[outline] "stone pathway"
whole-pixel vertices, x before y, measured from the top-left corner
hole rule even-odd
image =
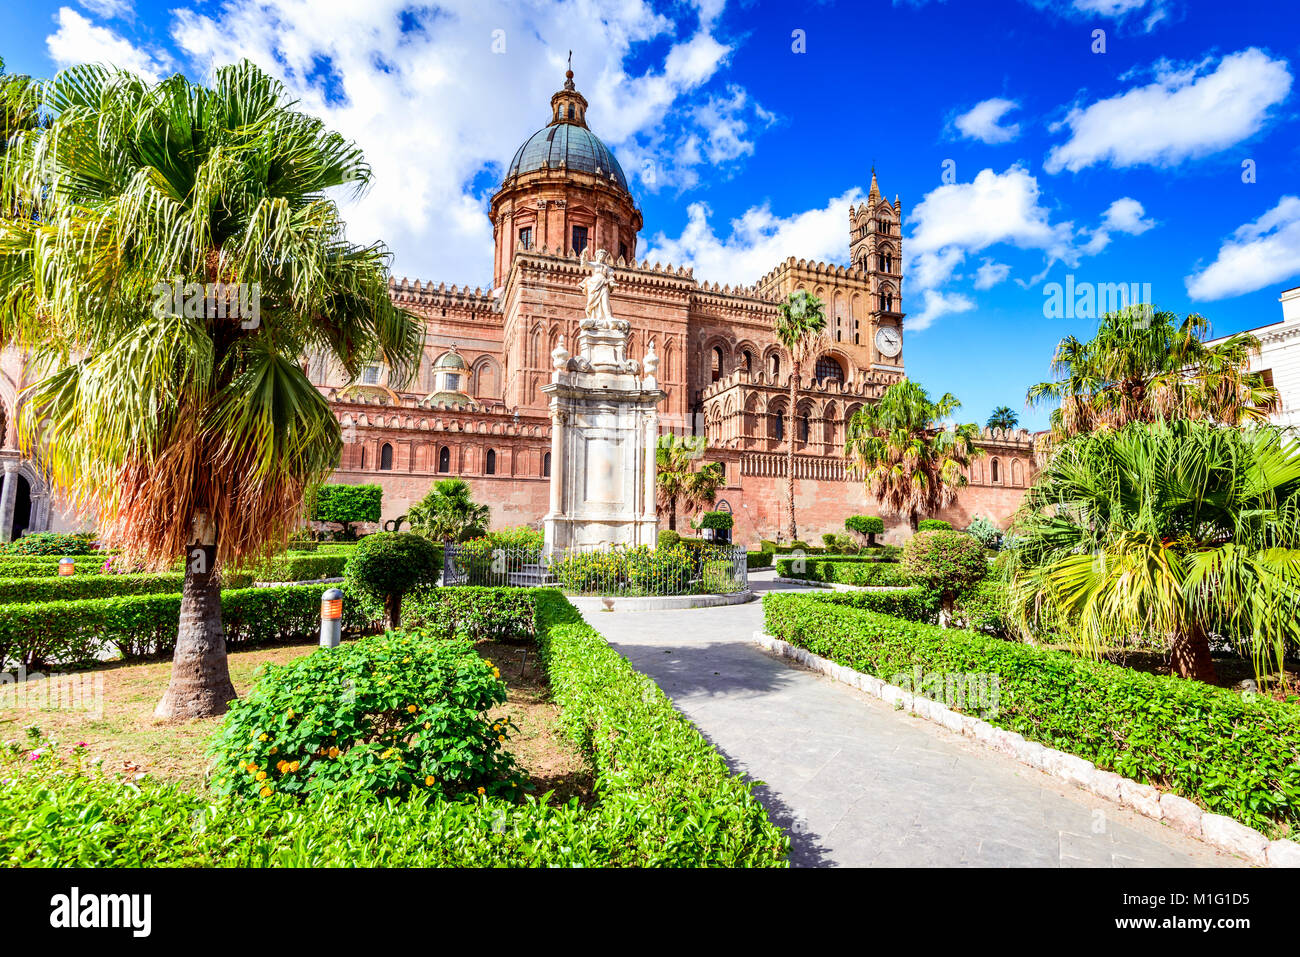
[[[1076,789],[928,721],[916,718],[759,649],[748,640],[762,625],[761,601],[727,607],[655,612],[584,612],[587,618],[639,670],[653,678],[737,770],[765,783],[757,792],[775,822],[791,832],[795,866],[1242,866],[1243,862],[1148,819]],[[756,591],[790,590],[767,573],[750,573]]]

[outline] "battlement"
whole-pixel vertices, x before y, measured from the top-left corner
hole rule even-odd
[[[832,380],[816,380],[810,377],[801,379],[799,387],[801,397],[809,396],[828,397],[845,397],[859,399],[876,399],[885,388],[901,380],[903,376],[897,373],[871,371],[861,374],[852,383]],[[778,376],[765,372],[749,372],[742,369],[737,369],[712,383],[701,392],[701,399],[706,402],[738,386],[744,386],[787,391],[789,386],[789,376]]]
[[[996,445],[1002,447],[1009,447],[1026,451],[1033,451],[1035,444],[1035,436],[1026,429],[1012,429],[990,428],[981,428],[979,438],[975,439],[977,445]]]
[[[411,280],[406,277],[399,279],[390,277],[388,287],[390,296],[394,302],[424,306],[458,307],[468,309],[492,310],[496,301],[490,290],[486,292],[479,286],[471,291],[467,285],[463,287],[441,283],[436,286],[430,281],[423,283],[419,280]]]
[[[837,280],[856,281],[865,284],[869,282],[869,272],[856,267],[795,258],[791,256],[764,275],[755,285],[756,289],[762,292],[777,284],[786,274],[793,273],[797,278],[809,281],[833,281]]]

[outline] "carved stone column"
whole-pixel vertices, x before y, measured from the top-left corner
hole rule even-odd
[[[16,459],[5,459],[3,465],[3,485],[0,489],[0,542],[9,543],[12,538],[18,479],[17,473],[18,463]]]

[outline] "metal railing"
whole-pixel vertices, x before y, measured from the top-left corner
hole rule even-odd
[[[663,596],[697,594],[731,594],[749,589],[745,548],[736,545],[682,544],[659,548],[619,547],[572,548],[546,556],[538,549],[516,547],[502,548],[473,542],[447,545],[444,550],[443,585],[467,585],[497,587],[553,587],[573,595],[618,596]]]

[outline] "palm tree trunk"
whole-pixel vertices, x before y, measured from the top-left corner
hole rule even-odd
[[[913,533],[917,532],[919,528],[919,515],[917,511],[913,510],[909,512],[909,524]]]
[[[1181,677],[1213,684],[1217,676],[1207,639],[1203,631],[1198,628],[1189,632],[1180,630],[1173,634],[1171,643],[1172,663],[1175,673]]]
[[[399,630],[401,623],[401,615],[402,593],[398,592],[396,593],[390,593],[385,596],[385,609],[387,614],[389,627],[392,630]]]
[[[196,541],[188,550],[181,600],[178,633],[169,683],[163,697],[155,709],[155,717],[170,720],[182,720],[223,714],[236,696],[229,674],[221,611],[220,578],[215,569],[216,545],[216,529],[211,521],[203,516],[195,521]]]
[[[677,517],[676,510],[676,498],[674,497],[668,499],[669,523],[668,527],[670,531],[676,531],[676,521]]]
[[[789,395],[787,449],[787,480],[788,526],[790,542],[798,541],[795,509],[794,446],[796,435],[796,408],[800,370],[800,363],[792,357],[792,375],[790,380]]]

